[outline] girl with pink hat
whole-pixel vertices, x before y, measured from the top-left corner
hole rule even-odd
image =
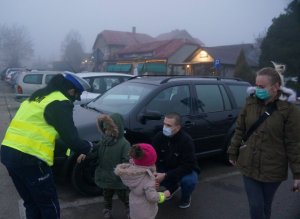
[[[162,203],[166,198],[170,196],[170,191],[161,192],[157,192],[155,184],[155,178],[154,174],[156,170],[155,163],[157,159],[157,155],[155,149],[149,144],[144,143],[140,143],[132,146],[130,150],[129,154],[131,158],[131,163],[125,163],[117,165],[115,169],[115,174],[119,176],[125,185],[129,187],[130,191],[129,198],[130,215],[131,219],[154,219],[158,211],[157,203]]]

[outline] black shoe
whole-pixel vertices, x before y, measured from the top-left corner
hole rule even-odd
[[[182,209],[185,209],[190,207],[191,203],[191,197],[190,196],[186,198],[181,198],[181,199],[180,203],[178,207]]]
[[[181,187],[178,187],[170,196],[165,199],[166,201],[172,199],[175,194],[181,190]]]

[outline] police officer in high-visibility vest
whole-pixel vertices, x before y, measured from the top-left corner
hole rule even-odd
[[[33,93],[29,99],[23,102],[9,126],[6,132],[1,148],[1,161],[6,167],[20,196],[24,201],[24,205],[26,209],[26,215],[27,219],[55,219],[60,218],[60,208],[51,170],[53,164],[55,143],[55,139],[59,137],[73,150],[79,153],[86,154],[93,150],[93,145],[89,142],[80,139],[76,128],[73,121],[73,101],[80,100],[80,96],[84,89],[82,85],[75,77],[70,74],[63,75],[59,74],[52,78],[47,86]]]

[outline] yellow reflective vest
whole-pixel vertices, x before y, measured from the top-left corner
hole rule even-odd
[[[61,101],[66,100],[70,100],[61,93],[62,92],[55,91],[46,96],[40,101],[30,101],[26,100],[21,104],[19,109],[10,124],[6,132],[2,145],[4,145],[13,148],[22,152],[36,157],[46,162],[49,166],[53,165],[54,154],[55,140],[58,135],[57,131],[52,126],[47,123],[44,117],[44,112],[47,105],[52,102],[57,100]]]

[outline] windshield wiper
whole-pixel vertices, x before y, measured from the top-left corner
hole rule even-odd
[[[85,105],[85,108],[94,110],[95,111],[100,113],[104,113],[98,109],[99,108],[88,106],[89,105]]]

